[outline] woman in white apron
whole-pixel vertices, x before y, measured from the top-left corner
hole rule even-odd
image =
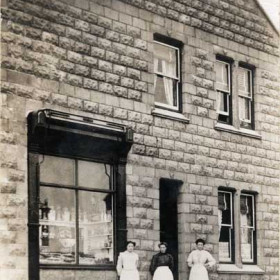
[[[188,258],[187,263],[188,261],[188,266],[191,267],[190,275],[189,280],[209,280],[208,275],[207,268],[212,266],[215,265],[216,261],[208,251],[204,250],[205,241],[203,239],[200,239],[196,240],[196,245],[197,249],[191,252]]]
[[[166,253],[167,247],[167,243],[163,242],[162,242],[157,246],[159,246],[160,252],[157,254],[153,256],[150,267],[150,271],[153,276],[153,280],[173,280],[173,276],[172,272],[174,265],[174,263],[173,258],[171,254]]]
[[[128,240],[127,245],[127,250],[124,252],[120,253],[118,258],[117,265],[117,272],[119,277],[120,275],[120,280],[139,280],[139,273],[137,269],[138,267],[139,258],[137,254],[133,252],[134,248],[136,245],[136,243]]]

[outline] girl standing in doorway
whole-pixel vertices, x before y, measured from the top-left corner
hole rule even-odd
[[[138,255],[134,252],[134,249],[136,245],[136,243],[131,241],[128,241],[126,246],[127,250],[119,254],[117,265],[117,272],[119,277],[120,275],[120,280],[139,280],[139,273],[137,268],[138,268],[139,259]]]
[[[207,268],[212,266],[215,265],[216,261],[208,251],[204,250],[205,241],[202,239],[197,239],[196,241],[196,245],[197,249],[191,252],[188,258],[187,263],[188,261],[188,266],[192,268],[191,269],[189,280],[209,280],[208,275]]]

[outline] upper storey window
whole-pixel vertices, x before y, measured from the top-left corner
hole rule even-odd
[[[154,80],[155,102],[156,107],[162,107],[160,108],[176,111],[180,111],[180,50],[177,46],[155,40],[154,43],[154,71],[155,75]]]
[[[244,122],[248,124],[251,124],[252,120],[252,99],[253,95],[252,90],[252,70],[243,67],[239,67],[238,70],[238,86],[239,106],[239,118],[241,122]]]
[[[252,131],[248,133],[248,129],[253,130],[254,128],[254,96],[253,92],[254,84],[254,66],[248,64],[243,62],[236,62],[230,58],[219,55],[217,55],[215,70],[216,70],[216,81],[217,103],[217,119],[219,123],[217,127],[221,127],[221,125],[228,125],[233,132],[237,132],[241,129],[251,135],[256,136]]]
[[[217,106],[218,120],[226,123],[231,124],[232,107],[231,102],[232,95],[231,90],[231,64],[228,62],[220,60],[217,60],[216,67],[216,73],[217,81],[216,85],[217,93]]]

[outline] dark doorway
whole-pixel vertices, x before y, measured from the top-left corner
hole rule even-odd
[[[165,179],[161,179],[160,182],[160,240],[168,243],[168,252],[173,255],[174,260],[174,264],[175,264],[173,273],[174,275],[174,279],[178,280],[178,213],[177,206],[178,188],[182,182],[177,180]]]

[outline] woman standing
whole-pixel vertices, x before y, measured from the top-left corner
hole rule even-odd
[[[168,244],[164,242],[161,242],[158,246],[160,250],[161,251],[157,254],[153,256],[150,267],[150,271],[153,276],[153,280],[173,280],[173,276],[172,272],[174,265],[173,256],[167,253],[166,252]]]
[[[127,245],[127,249],[126,251],[119,254],[117,265],[117,272],[119,277],[120,275],[120,280],[139,280],[139,273],[137,269],[138,267],[139,258],[137,254],[133,252],[134,248],[136,245],[136,243],[128,240]]]
[[[187,263],[188,261],[188,266],[192,268],[191,269],[189,280],[209,280],[208,275],[207,268],[213,266],[216,262],[214,258],[212,256],[208,251],[204,250],[205,241],[202,239],[197,239],[196,241],[196,245],[197,249],[191,252],[188,258]]]

